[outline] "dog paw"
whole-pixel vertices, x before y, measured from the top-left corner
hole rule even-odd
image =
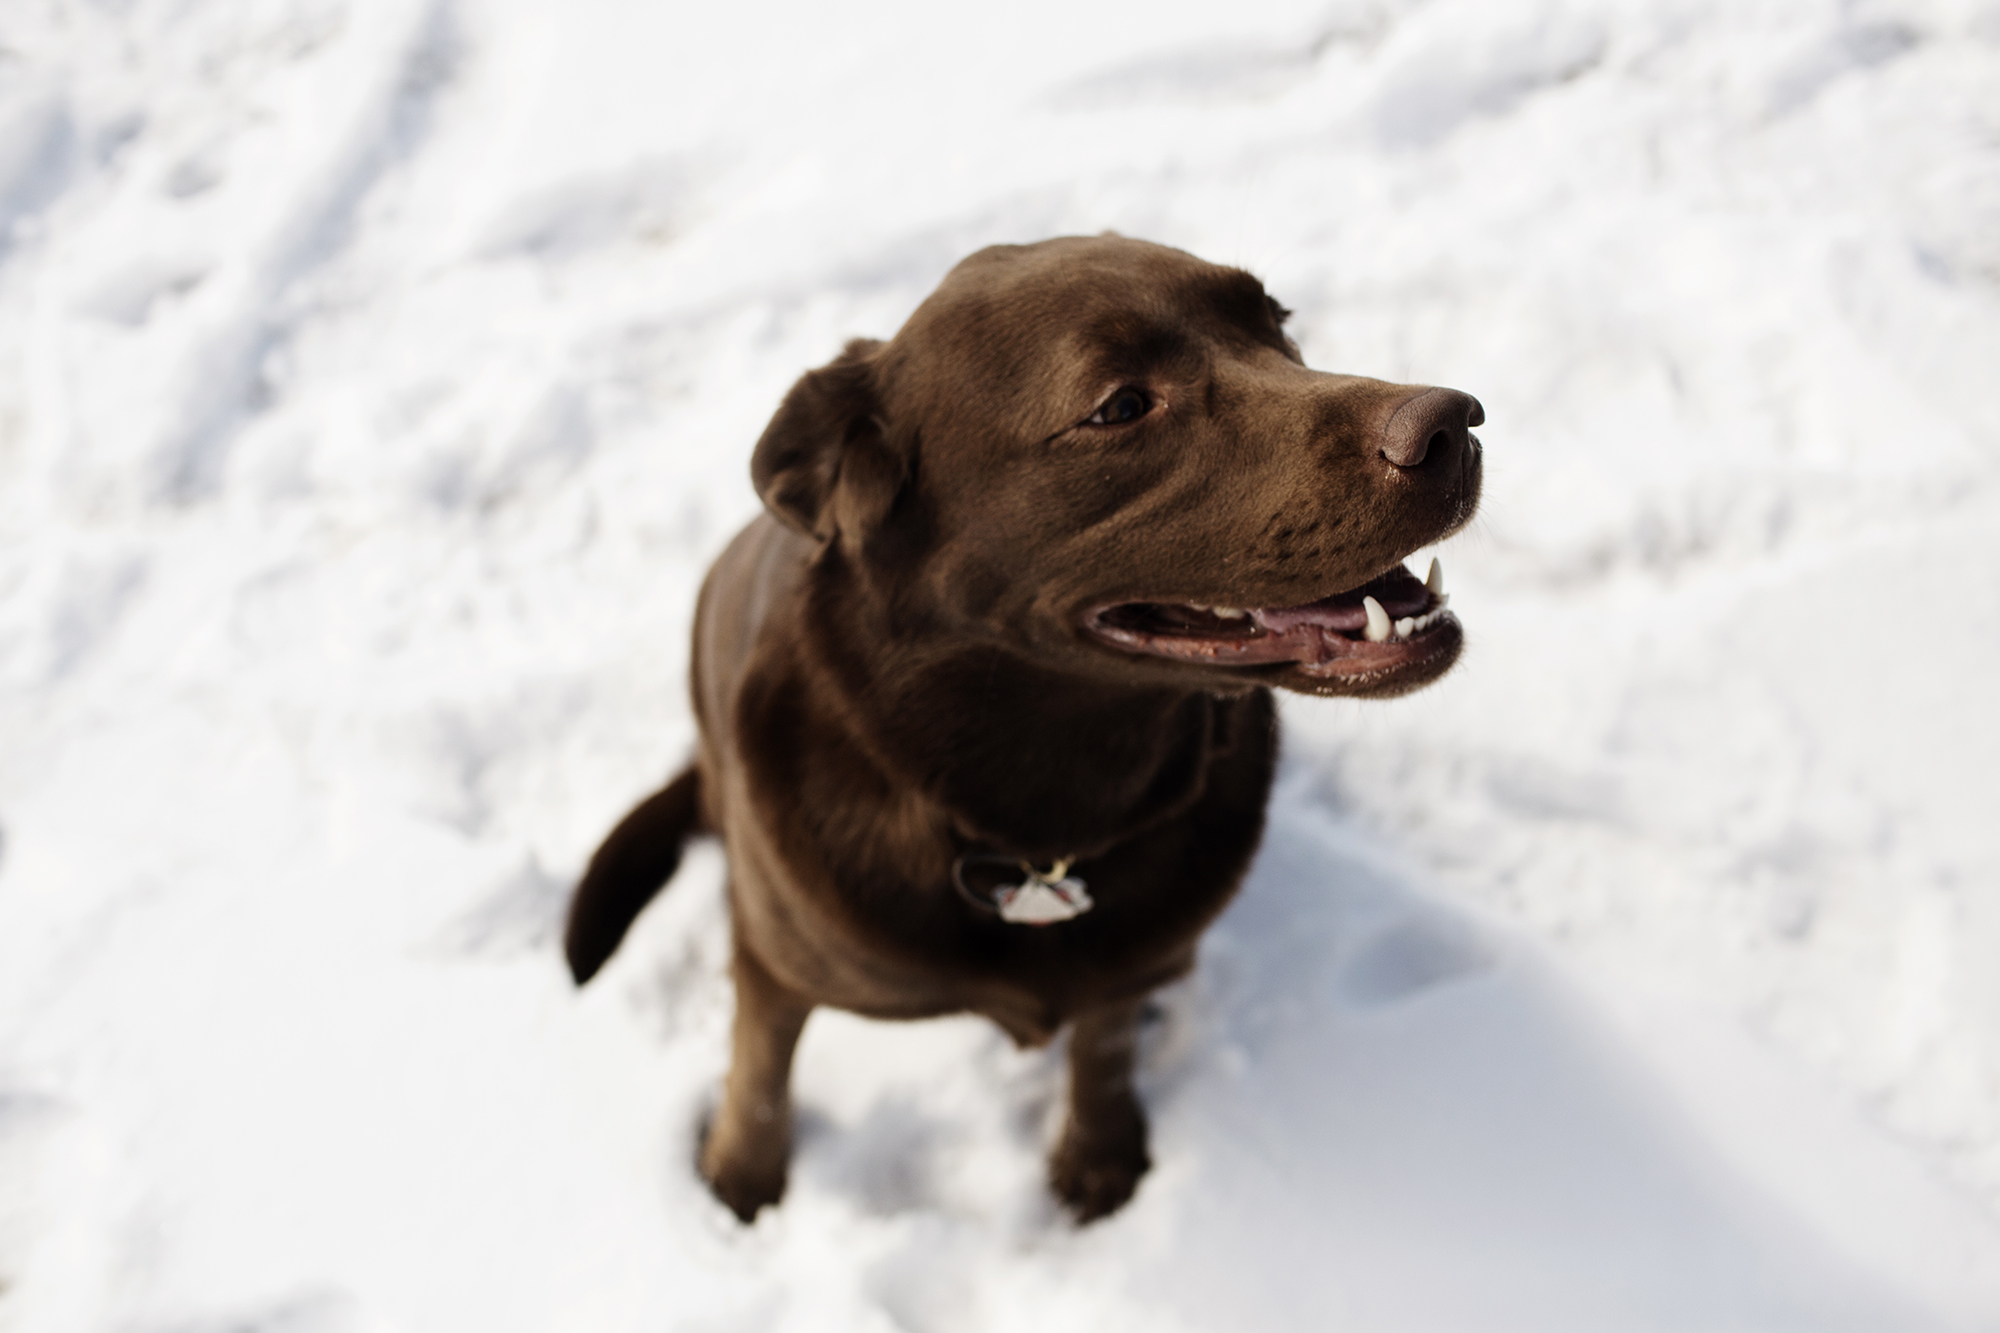
[[[715,1197],[733,1212],[740,1221],[749,1225],[763,1207],[779,1203],[786,1189],[789,1151],[772,1151],[769,1145],[762,1145],[763,1151],[745,1150],[740,1143],[732,1143],[732,1136],[715,1133],[712,1125],[702,1131],[696,1167]]]
[[[704,1175],[714,1196],[734,1213],[742,1223],[751,1224],[762,1207],[777,1204],[783,1196],[786,1182],[785,1173],[746,1173],[723,1168],[711,1174],[705,1167]]]
[[[1143,1124],[1135,1133],[1127,1132],[1108,1141],[1086,1139],[1071,1125],[1050,1159],[1050,1183],[1053,1191],[1080,1224],[1086,1224],[1113,1213],[1129,1201],[1151,1164]]]

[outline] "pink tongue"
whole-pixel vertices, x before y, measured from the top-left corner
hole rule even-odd
[[[1273,634],[1283,634],[1308,625],[1339,631],[1359,630],[1365,626],[1366,616],[1362,603],[1363,596],[1375,596],[1391,620],[1421,614],[1429,608],[1431,598],[1426,586],[1403,568],[1398,567],[1364,585],[1313,603],[1290,607],[1253,610],[1252,615],[1260,627]]]
[[[1334,598],[1321,602],[1294,607],[1252,611],[1252,615],[1258,625],[1269,633],[1280,634],[1308,625],[1344,631],[1362,628],[1366,620],[1365,611],[1358,601],[1350,606]]]

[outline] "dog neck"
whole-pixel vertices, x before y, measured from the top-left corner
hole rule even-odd
[[[811,650],[834,669],[820,684],[830,688],[856,746],[942,804],[964,842],[1043,862],[1098,853],[1190,807],[1203,793],[1210,761],[1226,748],[1233,702],[1201,691],[1140,687],[1097,679],[1038,663],[1014,649],[907,622],[890,625],[882,599],[868,596],[836,561],[822,561],[805,582]]]

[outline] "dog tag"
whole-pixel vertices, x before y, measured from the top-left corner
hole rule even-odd
[[[1002,920],[1016,924],[1043,925],[1069,920],[1090,909],[1093,904],[1082,880],[1068,875],[1047,878],[1030,871],[1030,876],[1024,883],[1002,887],[994,893],[994,903]]]

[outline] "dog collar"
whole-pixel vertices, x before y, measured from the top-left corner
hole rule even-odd
[[[1075,858],[1061,858],[1045,871],[1036,869],[1029,861],[999,855],[966,853],[955,859],[952,869],[953,885],[970,904],[1009,923],[1039,926],[1067,921],[1089,910],[1094,905],[1083,880],[1068,874]],[[967,870],[977,871],[983,867],[1004,867],[1006,872],[990,890],[979,890],[967,882]],[[1007,882],[1016,871],[1025,877],[1018,882]]]

